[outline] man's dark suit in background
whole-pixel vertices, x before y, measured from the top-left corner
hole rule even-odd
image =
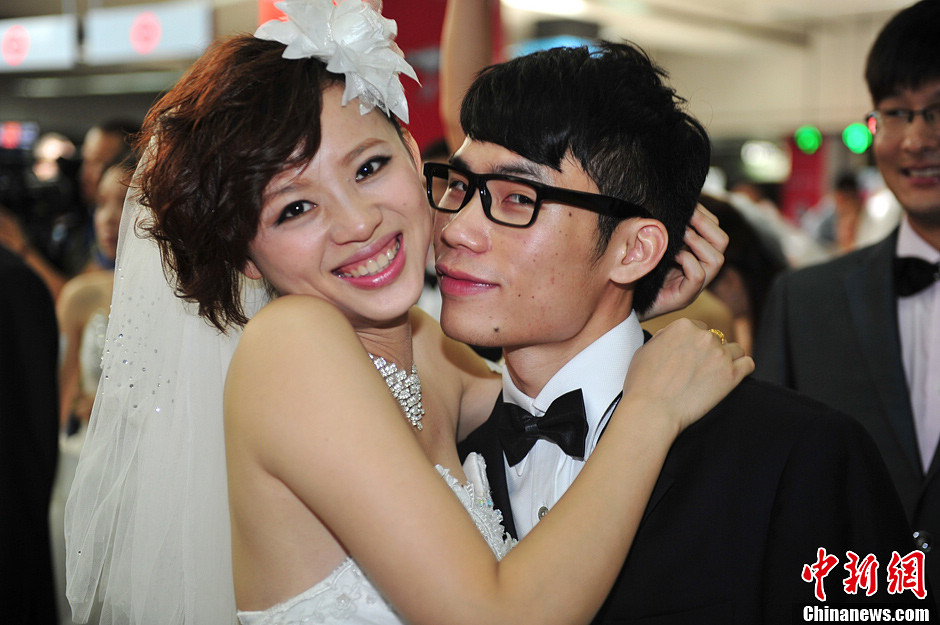
[[[58,425],[57,363],[58,334],[53,302],[46,285],[14,254],[0,245],[0,579],[4,580],[3,622],[19,625],[52,625],[57,622],[49,536],[48,510],[57,457]]]
[[[936,454],[926,473],[922,470],[910,400],[902,364],[892,269],[897,239],[897,230],[882,242],[832,261],[780,277],[767,300],[755,356],[757,377],[785,385],[855,417],[870,433],[882,455],[922,548],[931,549],[933,537],[940,537],[940,465]],[[940,579],[940,558],[928,552],[928,572],[932,580]]]
[[[857,419],[874,438],[897,489],[927,561],[928,573],[936,588],[940,575],[940,560],[932,541],[940,536],[940,483],[937,479],[937,429],[940,425],[940,359],[940,282],[928,272],[903,273],[904,279],[895,279],[895,258],[914,259],[927,267],[940,261],[940,188],[935,171],[940,161],[940,118],[935,111],[940,101],[940,1],[922,0],[896,13],[880,32],[870,50],[864,74],[874,107],[867,120],[874,134],[871,150],[883,180],[904,212],[900,227],[882,242],[840,258],[780,277],[767,300],[755,350],[756,376],[794,388]]]

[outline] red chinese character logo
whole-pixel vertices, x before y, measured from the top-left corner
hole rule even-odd
[[[814,591],[816,598],[820,601],[825,601],[826,597],[823,585],[823,580],[836,565],[839,559],[833,555],[827,555],[825,549],[821,547],[817,551],[817,559],[816,563],[804,565],[802,572],[802,579],[807,582],[815,582],[815,587]]]
[[[890,562],[887,568],[888,592],[892,594],[899,594],[906,590],[911,590],[915,596],[921,599],[926,598],[926,593],[924,577],[924,567],[925,557],[922,551],[916,550],[902,557],[897,552],[893,552]]]
[[[872,596],[877,592],[878,582],[877,578],[878,560],[872,553],[861,560],[857,554],[851,551],[846,551],[848,562],[843,566],[849,574],[843,582],[845,593],[855,595],[860,588],[866,590],[866,596]]]

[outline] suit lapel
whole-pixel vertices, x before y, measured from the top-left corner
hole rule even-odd
[[[922,473],[910,400],[901,359],[897,311],[893,287],[892,265],[897,239],[896,231],[874,248],[868,260],[846,275],[844,280],[851,320],[859,340],[870,379],[891,425],[903,449],[918,473]]]
[[[471,433],[465,440],[458,444],[458,450],[462,462],[471,451],[479,453],[485,461],[488,479],[490,483],[491,493],[495,508],[501,511],[505,530],[512,536],[517,538],[508,491],[503,451],[499,442],[497,431],[497,422],[494,414],[503,402],[501,393],[490,416],[485,423]]]

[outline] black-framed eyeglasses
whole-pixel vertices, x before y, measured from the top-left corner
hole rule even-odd
[[[424,167],[428,199],[434,209],[449,213],[457,213],[473,199],[475,189],[479,194],[484,213],[492,222],[511,227],[526,228],[534,223],[543,202],[556,202],[619,218],[642,217],[651,217],[650,213],[641,206],[614,197],[549,186],[516,176],[496,174],[476,174],[454,166],[440,163],[426,163]]]
[[[882,110],[874,110],[865,117],[869,131],[874,135],[878,132],[889,134],[899,134],[905,132],[908,125],[912,123],[915,117],[922,116],[928,127],[935,132],[940,132],[940,102],[918,110],[899,108],[893,108]]]

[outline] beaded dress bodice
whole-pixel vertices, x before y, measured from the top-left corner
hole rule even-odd
[[[402,621],[370,582],[352,558],[347,558],[319,583],[299,595],[263,611],[238,613],[241,625],[289,625],[342,623],[348,625],[400,625]],[[463,465],[469,482],[462,484],[440,465],[436,467],[470,515],[497,559],[501,559],[516,542],[504,530],[501,513],[493,508],[482,457],[472,452]]]

